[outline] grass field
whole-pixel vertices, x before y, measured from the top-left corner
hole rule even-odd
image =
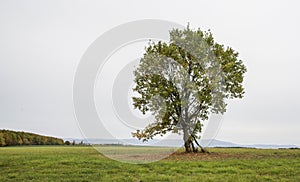
[[[300,149],[263,149],[247,149],[237,148],[233,149],[225,148],[215,148],[209,149],[210,154],[183,154],[178,152],[165,159],[153,163],[143,164],[129,164],[111,160],[100,154],[92,147],[84,147],[51,146],[47,147],[6,147],[0,148],[0,181],[102,181],[300,181]]]

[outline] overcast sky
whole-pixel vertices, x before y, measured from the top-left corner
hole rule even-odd
[[[300,120],[298,115],[300,110],[299,98],[300,88],[300,74],[299,70],[300,64],[299,44],[300,40],[300,5],[299,1],[254,0],[244,1],[234,0],[220,1],[160,1],[156,0],[150,1],[133,0],[129,1],[116,1],[112,0],[94,1],[59,0],[33,1],[0,0],[0,128],[27,131],[60,137],[82,137],[75,119],[72,100],[72,85],[76,69],[81,57],[90,44],[103,33],[118,25],[135,20],[146,19],[162,19],[185,25],[190,22],[192,28],[210,29],[217,42],[230,46],[238,51],[248,70],[245,79],[245,87],[246,93],[243,99],[229,101],[227,111],[223,118],[223,122],[217,139],[244,144],[260,143],[265,144],[293,144],[300,145]]]

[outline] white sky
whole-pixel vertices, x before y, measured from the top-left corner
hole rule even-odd
[[[300,89],[299,78],[300,56],[299,51],[300,33],[300,5],[299,1],[276,1],[272,0],[262,1],[257,0],[245,1],[232,0],[224,1],[219,0],[205,1],[143,1],[139,0],[125,1],[92,1],[60,0],[32,1],[0,0],[0,128],[28,131],[60,137],[82,137],[73,113],[72,94],[72,85],[77,65],[81,57],[90,44],[103,33],[114,27],[123,23],[146,18],[168,20],[184,25],[190,22],[192,28],[199,27],[204,30],[211,29],[217,42],[231,46],[238,51],[248,70],[245,79],[246,93],[244,99],[230,101],[217,139],[244,144],[258,143],[279,144],[293,144],[300,145],[300,120],[297,114],[300,110],[299,97]]]

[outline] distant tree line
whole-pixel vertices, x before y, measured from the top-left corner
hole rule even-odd
[[[83,143],[85,142],[81,140],[79,143],[77,140],[77,144],[75,140],[74,140],[71,142],[67,140],[63,143],[66,145],[74,145],[72,146],[77,145],[82,145],[80,146],[85,145],[86,146],[87,145],[91,145],[88,143]]]
[[[5,146],[9,146],[28,145],[63,145],[64,143],[65,142],[61,139],[47,136],[43,136],[31,133],[23,132],[19,132],[7,130],[0,130],[0,147]]]

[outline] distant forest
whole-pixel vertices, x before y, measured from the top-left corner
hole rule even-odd
[[[5,146],[9,146],[28,145],[63,145],[64,143],[65,142],[61,139],[47,136],[43,136],[31,133],[23,132],[19,132],[7,130],[0,130],[0,147]]]

